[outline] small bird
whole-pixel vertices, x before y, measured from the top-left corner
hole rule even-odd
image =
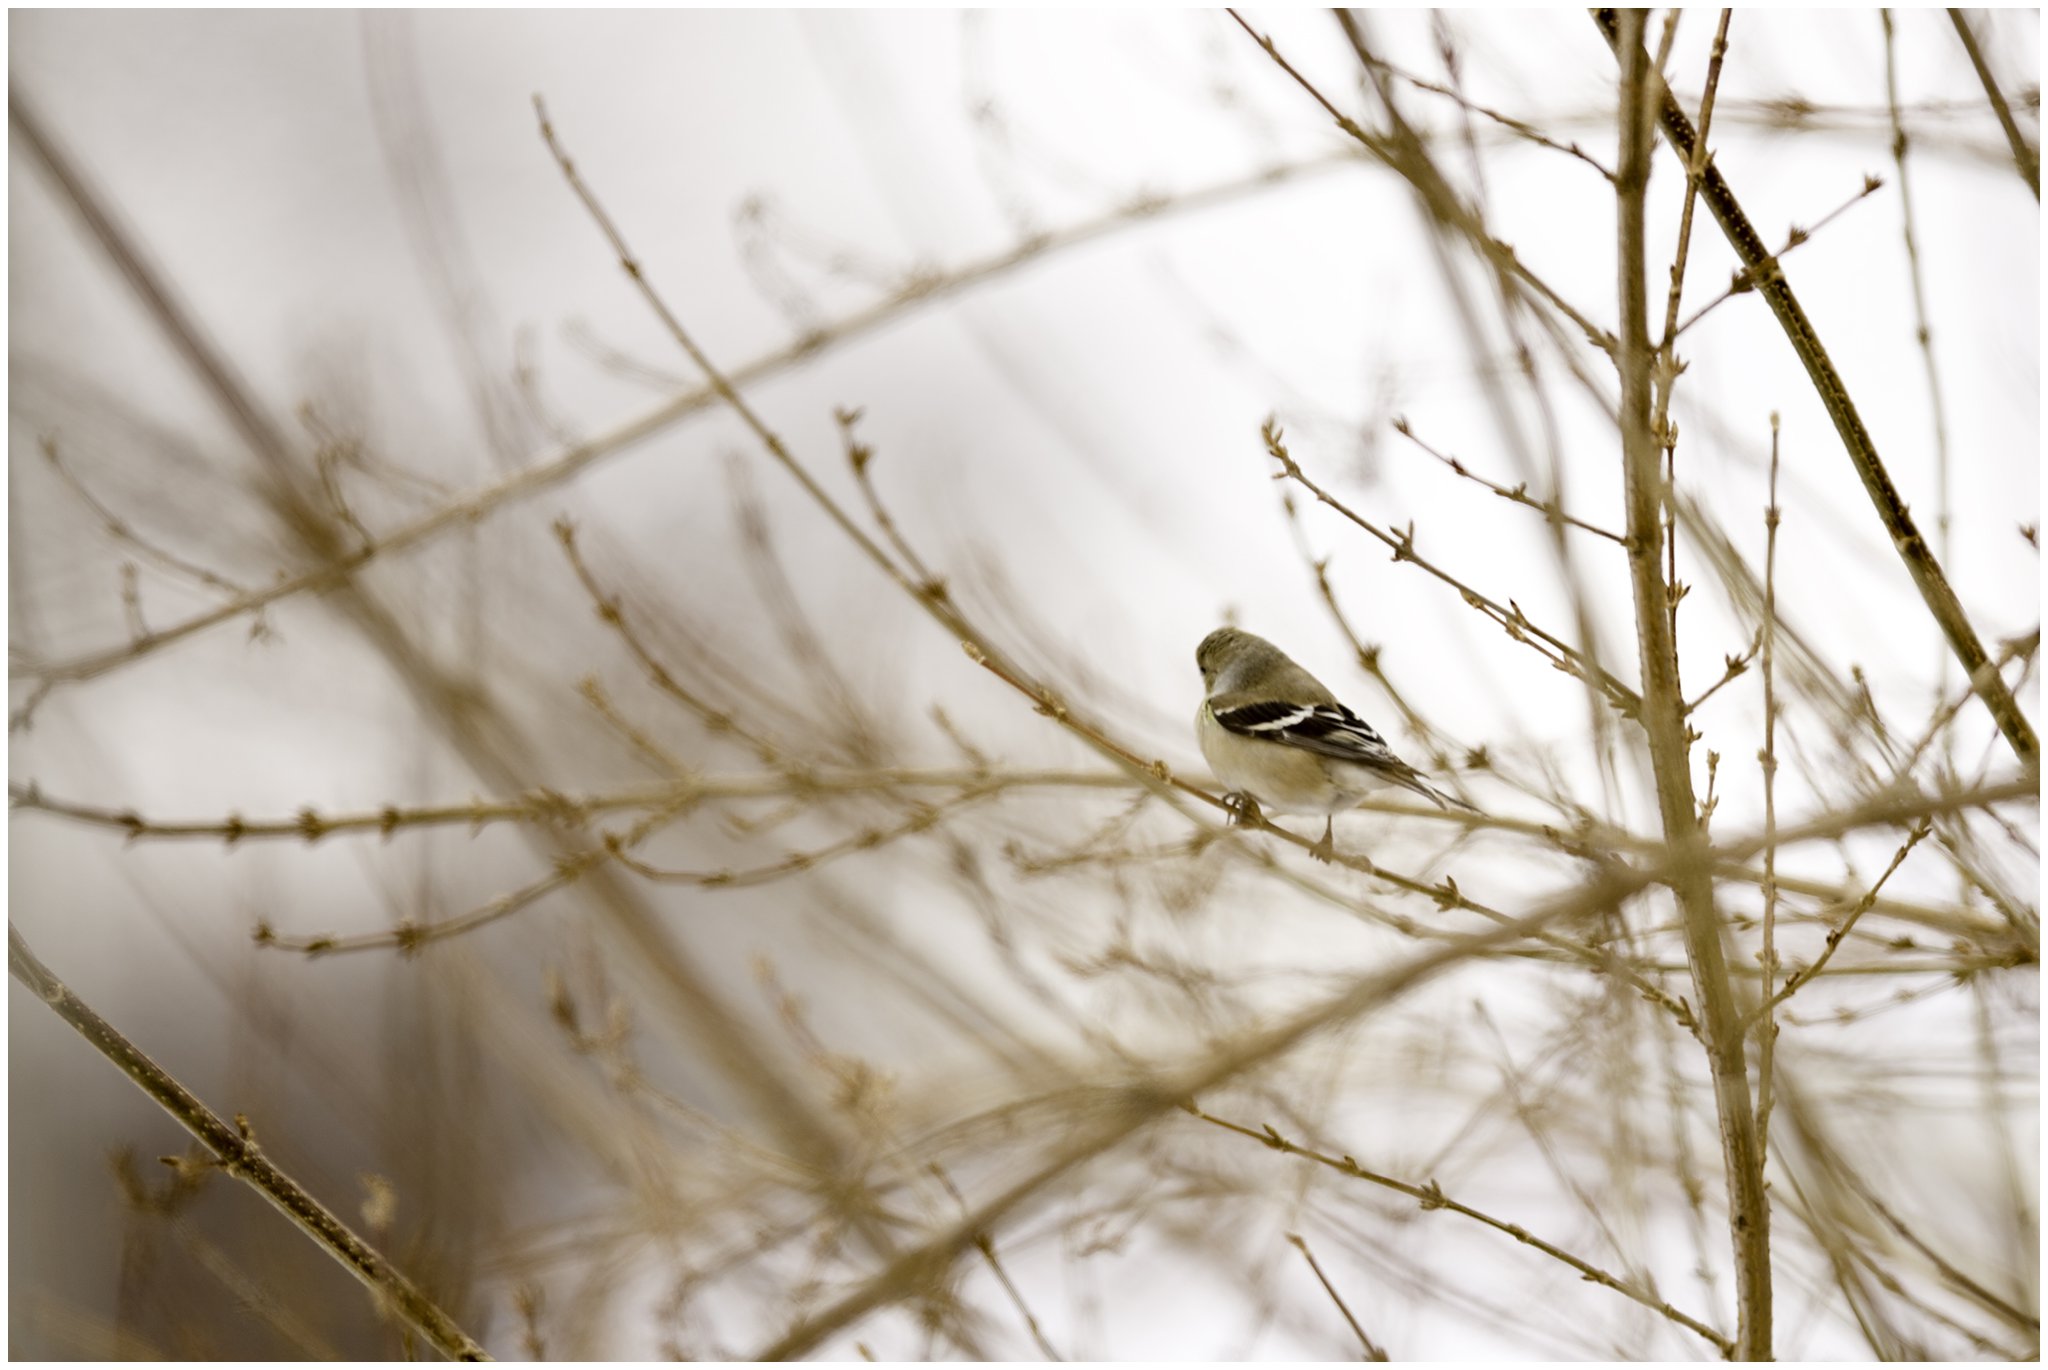
[[[1354,807],[1370,792],[1391,784],[1413,790],[1441,806],[1477,811],[1473,806],[1440,791],[1396,755],[1380,735],[1334,696],[1322,683],[1267,640],[1227,626],[1208,634],[1195,653],[1207,692],[1196,719],[1198,742],[1215,775],[1232,790],[1225,800],[1242,819],[1256,819],[1261,804],[1283,813],[1325,815],[1325,832],[1310,854],[1325,862],[1331,861],[1333,814]]]

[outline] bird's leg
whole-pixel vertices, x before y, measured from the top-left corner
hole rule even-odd
[[[1222,796],[1223,806],[1228,814],[1231,826],[1246,827],[1260,827],[1264,821],[1260,807],[1255,799],[1246,791],[1231,791]]]
[[[1310,847],[1310,855],[1319,861],[1326,863],[1332,862],[1334,854],[1333,837],[1333,817],[1326,817],[1326,827],[1321,839]]]

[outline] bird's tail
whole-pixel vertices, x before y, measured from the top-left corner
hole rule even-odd
[[[1438,788],[1418,775],[1405,778],[1405,782],[1409,787],[1426,796],[1446,810],[1454,808],[1475,814],[1483,812],[1474,805]]]

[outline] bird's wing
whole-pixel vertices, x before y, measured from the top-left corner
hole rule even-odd
[[[1366,766],[1402,771],[1413,770],[1397,757],[1382,737],[1347,707],[1339,703],[1311,704],[1266,700],[1213,709],[1217,722],[1231,732],[1297,747]]]
[[[1341,703],[1306,704],[1268,700],[1211,709],[1218,724],[1230,732],[1287,745],[1366,768],[1392,783],[1414,790],[1441,805],[1448,801],[1467,807],[1430,786],[1411,765],[1400,759],[1376,730]]]

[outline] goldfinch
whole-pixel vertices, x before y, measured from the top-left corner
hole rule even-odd
[[[1207,635],[1195,654],[1207,693],[1195,722],[1201,750],[1218,779],[1231,789],[1227,798],[1236,812],[1255,817],[1260,806],[1291,814],[1322,814],[1327,823],[1311,854],[1326,862],[1333,856],[1333,814],[1354,807],[1371,792],[1390,785],[1408,788],[1442,806],[1473,810],[1472,806],[1439,790],[1395,754],[1380,735],[1334,696],[1322,683],[1267,640],[1228,626]]]

